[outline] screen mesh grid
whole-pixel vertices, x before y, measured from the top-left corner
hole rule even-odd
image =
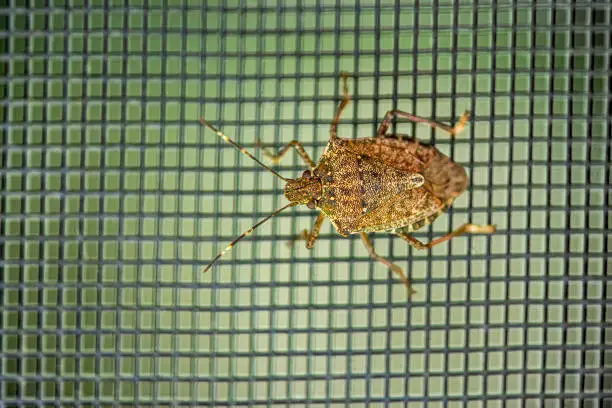
[[[610,227],[610,3],[603,1],[406,1],[292,1],[100,0],[3,0],[0,12],[1,127],[0,132],[0,393],[3,406],[111,405],[282,406],[524,407],[529,406],[597,407],[612,404],[610,305],[608,288]],[[205,276],[201,268],[232,239],[283,203],[283,184],[199,124],[202,115],[259,157],[256,140],[277,148],[297,138],[315,160],[322,154],[340,96],[342,71],[353,73],[349,86],[353,99],[342,118],[338,133],[345,138],[371,137],[387,110],[398,109],[452,123],[467,108],[474,116],[466,131],[451,141],[444,133],[398,121],[393,129],[431,142],[467,168],[471,184],[449,212],[415,235],[427,241],[467,222],[497,224],[498,232],[490,236],[464,236],[423,253],[386,234],[371,235],[377,252],[399,264],[411,277],[418,293],[407,301],[405,288],[384,267],[371,260],[358,237],[341,238],[327,222],[312,252],[298,244],[292,251],[284,244],[314,222],[314,213],[302,206],[280,214],[234,248]],[[297,177],[305,167],[293,152],[276,169],[286,177]]]

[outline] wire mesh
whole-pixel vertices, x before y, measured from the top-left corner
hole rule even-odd
[[[612,405],[609,281],[610,203],[610,6],[608,2],[387,1],[203,2],[192,0],[72,0],[40,1],[3,0],[0,21],[2,119],[1,136],[0,374],[2,406],[83,404],[253,406],[595,407]],[[405,288],[370,258],[358,240],[341,238],[327,224],[313,251],[283,245],[315,220],[312,212],[303,207],[281,214],[236,247],[206,276],[200,270],[229,240],[284,203],[281,184],[197,123],[202,114],[251,151],[258,139],[276,147],[298,138],[314,158],[321,156],[338,101],[341,70],[356,74],[349,87],[353,98],[339,129],[341,137],[370,137],[387,110],[397,108],[450,123],[467,107],[475,114],[466,132],[452,140],[425,127],[396,123],[395,129],[429,141],[467,167],[472,185],[447,214],[417,235],[425,241],[465,222],[496,224],[500,231],[491,236],[464,236],[424,254],[383,233],[372,236],[376,250],[406,269],[419,293],[407,302]],[[295,156],[276,167],[286,177],[304,170]]]

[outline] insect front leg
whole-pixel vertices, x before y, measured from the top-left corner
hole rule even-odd
[[[384,137],[386,132],[391,124],[394,117],[400,117],[416,123],[424,123],[429,125],[434,128],[439,128],[447,132],[452,136],[454,136],[463,130],[470,118],[470,112],[466,110],[462,115],[456,125],[452,127],[443,123],[430,119],[425,118],[405,112],[397,110],[391,110],[393,111],[388,111],[380,125],[377,133],[378,137]]]
[[[408,290],[408,297],[417,292],[412,288],[412,287],[410,282],[404,272],[399,266],[394,264],[385,258],[378,255],[375,250],[371,241],[366,233],[362,232],[361,231],[360,235],[363,242],[366,248],[373,259],[383,264],[392,270],[396,274],[401,278]]]
[[[303,232],[288,243],[291,249],[297,240],[306,240],[306,249],[312,249],[315,243],[318,238],[322,224],[325,218],[325,214],[322,212],[320,212],[316,220],[311,232],[309,233],[307,229],[303,230]]]
[[[295,140],[292,141],[281,149],[278,153],[275,154],[262,145],[262,144],[258,139],[257,146],[262,149],[264,156],[276,164],[280,162],[280,161],[293,146],[296,150],[303,160],[309,167],[310,169],[314,169],[316,166],[312,159],[309,156],[299,141]]]
[[[330,130],[330,137],[333,139],[337,138],[337,127],[342,113],[345,108],[351,100],[348,89],[348,73],[342,73],[343,85],[343,99],[340,104],[337,111],[336,115],[331,125]]]
[[[456,230],[451,232],[428,243],[423,243],[410,235],[400,231],[395,231],[396,234],[407,242],[412,246],[418,249],[428,249],[434,246],[449,240],[455,237],[466,233],[479,234],[489,234],[495,232],[496,228],[494,225],[483,225],[465,224]]]

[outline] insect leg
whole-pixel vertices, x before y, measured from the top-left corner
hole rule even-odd
[[[309,233],[307,229],[303,230],[301,234],[296,237],[288,243],[289,247],[292,248],[297,240],[306,240],[306,249],[312,249],[315,243],[318,238],[321,227],[323,222],[325,218],[325,214],[322,212],[320,212],[316,219],[315,223],[311,232]]]
[[[388,111],[380,125],[377,133],[379,137],[383,137],[391,124],[392,121],[395,116],[403,118],[416,123],[425,123],[435,128],[439,128],[447,132],[452,136],[454,136],[463,130],[469,120],[470,115],[470,111],[465,111],[460,118],[457,124],[452,127],[443,123],[430,119],[425,118],[405,112],[397,110]]]
[[[331,125],[330,130],[330,137],[333,139],[337,138],[337,127],[342,113],[345,108],[351,100],[348,89],[348,73],[342,73],[343,85],[343,99],[340,104],[337,111],[336,115]]]
[[[400,237],[406,241],[412,246],[418,249],[428,249],[434,246],[449,240],[455,237],[466,233],[479,234],[489,234],[495,232],[496,228],[494,225],[483,225],[465,224],[456,230],[425,244],[408,234],[396,231],[395,233]]]
[[[381,257],[376,253],[372,243],[367,234],[361,231],[360,235],[363,242],[366,248],[373,259],[383,264],[392,270],[393,273],[397,274],[404,283],[408,290],[408,295],[410,296],[416,292],[412,287],[410,282],[404,272],[399,266],[394,264],[385,258]]]
[[[278,153],[274,154],[270,150],[263,146],[259,139],[257,142],[257,146],[262,149],[264,156],[276,164],[284,157],[291,147],[295,148],[298,153],[306,164],[313,170],[316,166],[312,159],[309,156],[299,141],[295,140],[292,141],[281,149]]]
[[[318,238],[319,233],[323,222],[325,218],[325,214],[321,211],[317,217],[317,218],[313,227],[313,228],[309,235],[306,229],[305,232],[307,236],[307,240],[306,247],[311,250],[314,246],[314,244]]]

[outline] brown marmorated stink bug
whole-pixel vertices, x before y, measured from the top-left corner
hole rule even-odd
[[[456,230],[425,244],[409,234],[429,224],[450,207],[453,202],[467,187],[468,181],[465,169],[431,146],[412,138],[385,134],[395,116],[444,130],[453,137],[463,129],[469,119],[469,112],[465,112],[454,127],[397,110],[387,112],[375,137],[359,139],[345,139],[337,137],[337,128],[341,114],[351,99],[348,90],[346,73],[343,77],[344,95],[330,129],[330,138],[323,154],[316,165],[298,140],[293,140],[275,155],[263,148],[264,155],[277,164],[292,146],[299,154],[308,167],[298,179],[287,179],[268,167],[205,120],[200,121],[219,136],[275,175],[285,181],[284,194],[290,203],[274,212],[254,225],[232,242],[207,265],[203,272],[207,272],[219,258],[239,241],[253,232],[257,227],[287,208],[301,204],[320,211],[311,232],[304,230],[300,238],[305,239],[307,248],[311,249],[314,245],[325,217],[329,218],[340,235],[359,234],[372,258],[388,267],[401,278],[409,290],[409,294],[414,293],[409,280],[401,268],[376,253],[367,233],[385,231],[395,234],[417,249],[427,249],[465,233],[493,233],[496,226],[465,224]]]

